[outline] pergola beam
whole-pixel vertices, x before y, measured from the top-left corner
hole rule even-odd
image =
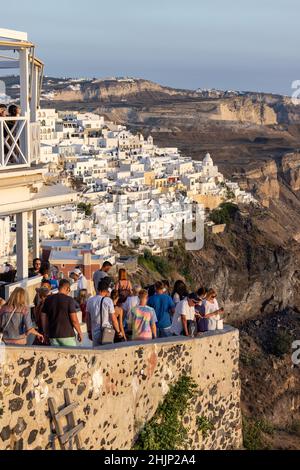
[[[13,39],[21,41],[27,41],[28,39],[28,33],[26,32],[22,32],[8,29],[0,28],[0,37],[4,38]]]

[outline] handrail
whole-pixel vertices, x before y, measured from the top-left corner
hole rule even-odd
[[[10,168],[24,166],[30,166],[30,147],[29,124],[28,118],[24,116],[14,117],[7,116],[0,118],[0,170],[3,168]]]

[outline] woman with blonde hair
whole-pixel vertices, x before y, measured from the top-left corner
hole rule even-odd
[[[44,336],[33,328],[30,312],[30,309],[26,301],[26,291],[22,288],[16,288],[12,293],[9,299],[0,311],[0,331],[3,336],[3,343],[10,345],[26,345],[28,335],[35,335],[42,343],[44,340]]]
[[[202,318],[207,319],[207,327],[208,331],[213,331],[219,329],[223,329],[223,321],[220,316],[224,314],[224,308],[220,308],[217,299],[216,300],[217,295],[215,289],[209,289],[206,294],[206,298],[202,302],[200,309],[200,311]]]
[[[128,296],[132,295],[132,285],[130,281],[128,278],[126,269],[123,268],[119,270],[119,279],[115,287],[115,288],[119,293],[120,301],[121,303],[125,302]]]

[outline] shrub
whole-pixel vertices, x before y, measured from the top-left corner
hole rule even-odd
[[[84,212],[85,214],[85,216],[89,217],[93,214],[93,210],[92,205],[93,204],[89,203],[80,202],[77,207],[80,212]]]
[[[184,426],[183,422],[183,418],[188,409],[189,401],[194,397],[195,393],[196,385],[192,378],[184,375],[173,385],[172,385],[164,400],[159,406],[154,416],[143,428],[138,437],[134,446],[134,450],[175,450],[184,447],[187,442],[187,430]]]
[[[214,427],[212,423],[206,418],[202,416],[201,417],[197,417],[196,422],[198,429],[202,434],[203,438],[204,438],[207,436],[208,432],[214,430]]]
[[[210,214],[210,220],[216,224],[228,224],[234,219],[235,215],[238,211],[239,210],[237,205],[230,202],[225,202],[220,205],[218,209],[213,210]]]
[[[283,357],[283,356],[291,351],[292,338],[291,336],[287,331],[283,330],[277,330],[274,335],[270,338],[268,346],[268,352],[278,357]]]
[[[243,435],[244,447],[248,450],[259,450],[268,449],[265,441],[264,434],[273,435],[274,431],[273,426],[268,423],[264,420],[260,420],[250,419],[243,416]]]
[[[167,259],[157,256],[152,255],[150,251],[145,249],[144,256],[139,257],[139,261],[138,259],[139,264],[143,266],[147,269],[151,271],[156,271],[161,275],[165,277],[169,276],[172,269],[170,264]]]

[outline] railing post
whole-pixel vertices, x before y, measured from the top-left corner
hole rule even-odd
[[[4,124],[3,119],[0,119],[0,166],[4,167]]]
[[[17,256],[17,274],[18,280],[20,280],[28,278],[28,216],[27,212],[23,212],[16,215],[16,221],[17,229],[16,238],[17,238],[16,242],[17,248],[16,246]]]
[[[27,48],[19,51],[20,65],[20,98],[21,110],[22,116],[26,118],[26,122],[24,130],[24,137],[22,150],[26,158],[26,162],[29,166],[31,162],[30,139],[30,132],[29,125],[30,117],[29,94],[29,57]]]
[[[38,210],[34,210],[33,213],[33,258],[39,258],[40,256],[40,252],[39,233],[39,212]]]

